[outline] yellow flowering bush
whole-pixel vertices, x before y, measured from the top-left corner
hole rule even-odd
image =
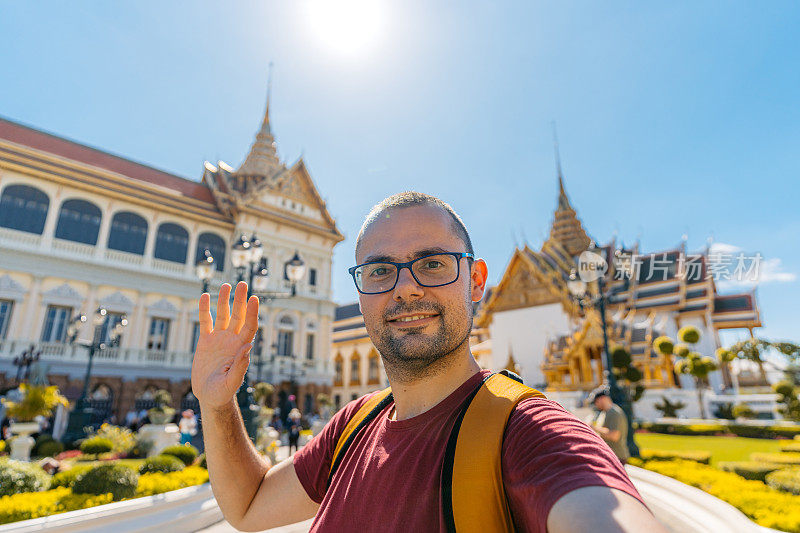
[[[202,484],[208,482],[208,471],[202,467],[196,466],[189,466],[181,471],[168,473],[157,472],[140,475],[137,491],[136,490],[137,497],[153,495],[178,489]]]
[[[111,494],[99,495],[74,495],[70,489],[64,487],[60,487],[55,489],[42,492],[16,494],[0,498],[0,524],[31,519],[74,510],[82,509],[112,502]]]
[[[76,494],[68,487],[63,486],[47,491],[22,493],[0,497],[0,524],[36,518],[111,503],[113,499],[111,493],[98,495],[86,494]],[[136,497],[148,496],[191,486],[203,484],[208,481],[208,471],[198,466],[190,466],[179,472],[165,473],[153,473],[140,476],[136,493]]]
[[[696,462],[683,460],[671,461],[648,461],[640,463],[642,467],[670,477],[689,485],[696,487],[734,506],[760,525],[792,533],[800,533],[800,496],[772,489],[760,481],[747,480],[736,474],[719,470]]]

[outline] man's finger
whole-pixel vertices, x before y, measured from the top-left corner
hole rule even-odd
[[[248,343],[243,345],[238,351],[235,357],[233,364],[228,372],[227,378],[231,388],[238,389],[241,385],[249,364],[249,353],[252,348],[252,344]]]
[[[229,327],[235,333],[239,333],[245,321],[245,308],[247,297],[247,283],[242,281],[237,284],[235,291],[233,306],[233,310]]]
[[[231,288],[230,284],[225,283],[221,285],[218,296],[217,305],[216,321],[214,325],[215,329],[227,329],[230,319],[230,310],[229,299]]]
[[[253,341],[254,336],[258,328],[258,323],[259,301],[257,296],[251,296],[247,303],[246,313],[244,325],[240,332],[240,339],[244,342],[248,343]]]
[[[210,293],[203,293],[200,298],[199,303],[199,325],[201,334],[209,334],[212,330],[212,317],[210,311]]]

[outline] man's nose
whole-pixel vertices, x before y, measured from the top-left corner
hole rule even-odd
[[[415,280],[409,268],[402,268],[398,273],[398,279],[393,292],[393,299],[397,301],[421,298],[424,294],[423,289]]]

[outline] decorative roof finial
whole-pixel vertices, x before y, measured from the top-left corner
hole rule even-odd
[[[554,147],[554,151],[556,166],[559,189],[559,208],[567,209],[570,208],[568,199],[565,190],[563,180],[563,174],[561,165],[559,145],[555,121],[552,121]]]
[[[273,63],[271,60],[268,66],[268,81],[265,114],[261,130],[262,132],[267,134],[271,134],[271,129],[269,117],[270,103],[271,96],[272,80]]]

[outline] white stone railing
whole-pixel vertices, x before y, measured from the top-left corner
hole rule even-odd
[[[198,531],[221,521],[223,517],[211,490],[210,484],[199,485],[152,496],[138,498],[40,518],[16,522],[0,526],[0,533],[23,533],[49,531],[62,533],[83,532],[103,532],[126,533],[152,531],[183,533]]]
[[[109,261],[134,266],[141,266],[144,261],[144,257],[145,256],[127,252],[115,250],[110,250],[106,249],[104,256],[107,261]]]
[[[94,246],[62,239],[54,239],[52,243],[52,249],[64,252],[69,255],[72,255],[84,257],[89,257],[93,256],[95,247]]]
[[[41,235],[6,228],[0,227],[0,241],[2,242],[20,245],[26,248],[36,247],[40,246],[42,239]]]
[[[159,368],[178,368],[187,369],[191,367],[193,355],[191,352],[177,351],[161,351],[135,348],[109,347],[95,351],[95,361],[115,362],[126,364]],[[84,363],[88,360],[89,350],[85,346],[62,343],[44,343],[27,340],[5,340],[0,342],[0,359],[7,358],[13,358],[34,344],[41,350],[41,360],[47,362],[62,362],[67,361]]]
[[[633,466],[627,464],[626,469],[632,482],[656,518],[671,531],[691,533],[760,533],[777,532],[754,523],[735,507],[703,491],[657,473]]]

